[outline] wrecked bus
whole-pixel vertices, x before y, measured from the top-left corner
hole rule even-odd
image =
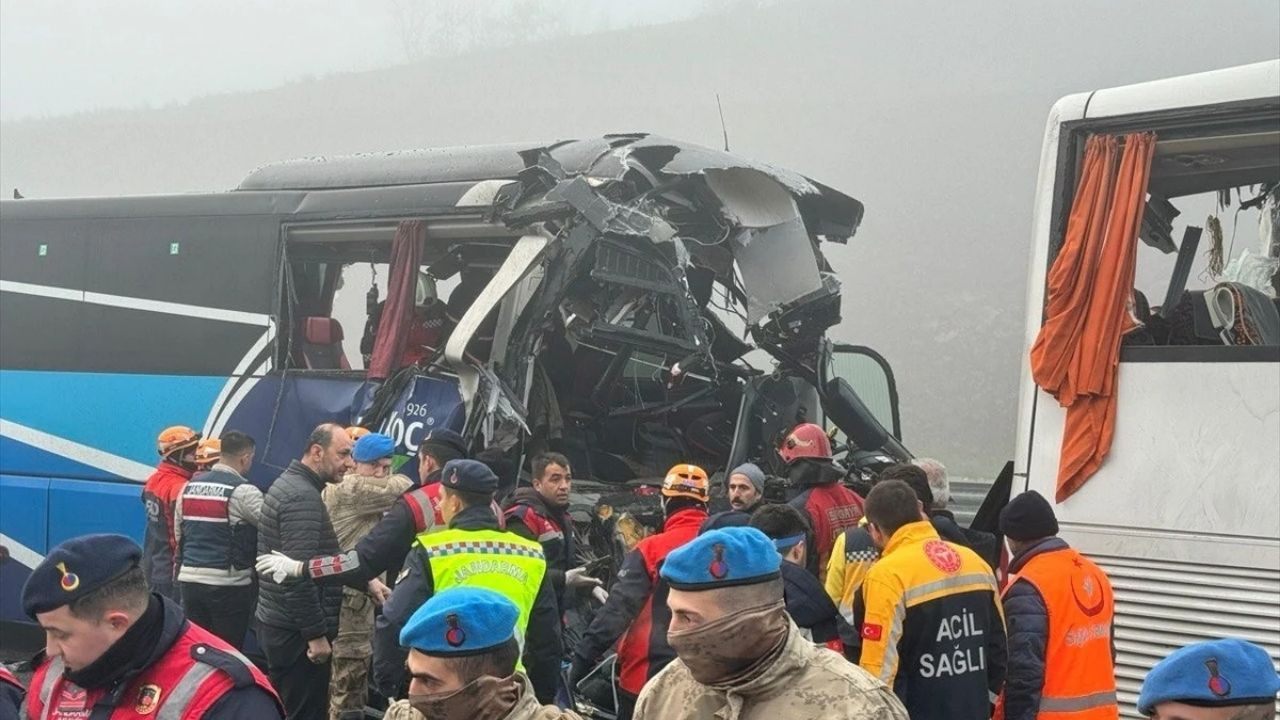
[[[1049,116],[1041,158],[1028,289],[1024,359],[1029,356],[1045,319],[1050,267],[1063,247],[1088,137],[1153,131],[1155,142],[1137,251],[1133,312],[1141,325],[1124,337],[1119,352],[1113,443],[1097,473],[1056,507],[1063,537],[1104,566],[1114,585],[1117,609],[1115,637],[1119,702],[1126,717],[1139,717],[1133,704],[1148,669],[1175,648],[1203,639],[1235,635],[1264,646],[1280,666],[1280,330],[1275,300],[1280,262],[1280,60],[1069,96],[1057,102]],[[1013,492],[1032,490],[1054,499],[1068,411],[1034,382],[1030,365],[1023,364]]]
[[[569,454],[581,486],[626,491],[683,460],[722,470],[749,458],[776,467],[775,447],[783,432],[799,421],[831,422],[845,430],[848,462],[859,473],[902,457],[893,376],[884,360],[866,348],[831,345],[825,333],[840,320],[840,284],[823,254],[853,236],[864,214],[860,202],[804,176],[714,150],[640,133],[557,143],[440,149],[289,161],[256,169],[232,192],[147,197],[12,200],[0,204],[0,534],[9,559],[0,566],[0,619],[19,619],[21,582],[49,547],[77,534],[110,531],[141,537],[140,483],[152,472],[157,430],[181,422],[212,436],[234,427],[258,439],[253,481],[265,487],[300,450],[310,429],[325,420],[376,428],[394,437],[402,463],[432,427],[461,431],[474,448],[499,447],[516,463],[546,447]]]

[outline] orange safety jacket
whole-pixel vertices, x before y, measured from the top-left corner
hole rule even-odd
[[[1048,619],[1043,678],[1037,720],[1114,720],[1119,717],[1113,656],[1112,632],[1115,606],[1113,591],[1105,573],[1094,563],[1069,546],[1035,554],[1009,579],[1004,591],[1005,600],[1018,580],[1029,582],[1043,599]],[[1005,720],[1005,699],[1002,691],[994,720]],[[1014,634],[1014,619],[1010,614],[1010,636]]]

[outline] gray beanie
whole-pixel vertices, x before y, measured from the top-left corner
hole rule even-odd
[[[731,471],[729,477],[739,474],[745,476],[754,487],[759,494],[764,494],[765,476],[762,470],[756,465],[752,463],[744,463]]]

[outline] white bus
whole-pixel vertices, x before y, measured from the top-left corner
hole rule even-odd
[[[1235,635],[1260,644],[1280,660],[1280,345],[1229,346],[1212,330],[1205,293],[1222,279],[1206,269],[1206,254],[1218,244],[1230,278],[1259,273],[1280,242],[1276,203],[1280,178],[1280,60],[1068,96],[1052,107],[1044,139],[1035,206],[1024,351],[1029,352],[1043,323],[1047,273],[1061,244],[1088,135],[1153,131],[1157,138],[1137,267],[1138,308],[1148,326],[1124,340],[1118,372],[1118,405],[1114,443],[1100,470],[1080,490],[1056,506],[1063,538],[1098,561],[1110,573],[1117,599],[1118,688],[1124,714],[1135,717],[1134,701],[1148,669],[1175,648],[1204,639]],[[1034,382],[1025,358],[1020,394],[1013,494],[1034,489],[1053,501],[1066,411]]]

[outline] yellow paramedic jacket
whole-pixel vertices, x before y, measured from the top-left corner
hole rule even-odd
[[[846,621],[853,625],[855,600],[859,598],[862,586],[869,569],[881,555],[866,528],[865,517],[858,527],[845,529],[837,537],[834,543],[824,584],[825,591]]]
[[[996,580],[988,565],[973,550],[943,541],[928,520],[903,525],[888,541],[880,559],[867,571],[856,619],[862,640],[860,666],[892,687],[914,720],[985,720],[990,717],[992,702],[1003,686],[1006,664],[1005,626]]]

